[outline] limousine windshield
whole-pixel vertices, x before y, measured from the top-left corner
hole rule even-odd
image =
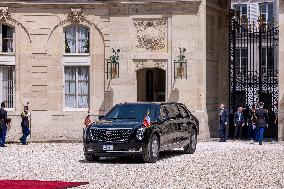
[[[155,105],[151,104],[147,105],[143,104],[118,104],[120,105],[116,105],[113,109],[109,111],[104,118],[106,120],[114,121],[117,120],[131,120],[139,122],[143,121],[143,120],[147,114],[148,110],[149,111],[149,115],[151,120],[157,120],[159,112],[159,105]]]

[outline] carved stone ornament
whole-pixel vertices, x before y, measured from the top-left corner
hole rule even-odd
[[[137,70],[145,68],[158,68],[166,70],[167,68],[167,60],[134,60],[135,68]]]
[[[136,30],[137,36],[136,48],[147,50],[145,51],[157,51],[161,50],[165,48],[167,43],[167,20],[165,19],[136,19],[138,20],[134,20],[134,26]]]
[[[11,15],[8,11],[8,7],[0,7],[0,20],[8,20],[6,19],[10,18]]]
[[[71,11],[69,15],[68,14],[68,18],[72,20],[74,22],[79,22],[85,18],[85,16],[81,9],[79,8],[80,9],[75,9],[71,8]]]

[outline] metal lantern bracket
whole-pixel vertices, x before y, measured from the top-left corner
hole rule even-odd
[[[113,55],[111,56],[110,57],[107,61],[107,79],[115,79],[119,78],[119,57],[120,49],[114,50],[116,49],[112,49]]]
[[[174,60],[174,78],[176,79],[180,78],[181,79],[185,79],[183,78],[187,79],[187,59],[186,61],[185,56],[186,48],[179,48],[179,55],[177,56],[178,58],[178,60]]]

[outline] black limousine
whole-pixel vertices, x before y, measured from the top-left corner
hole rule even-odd
[[[120,156],[140,156],[144,162],[153,163],[157,161],[159,156],[159,151],[168,150],[180,149],[187,153],[192,154],[196,151],[197,137],[199,130],[199,122],[197,118],[193,116],[186,106],[180,103],[122,103],[116,105],[104,116],[99,116],[99,120],[92,123],[88,128],[84,129],[83,137],[84,147],[84,155],[87,161],[94,161],[99,159],[99,157]]]

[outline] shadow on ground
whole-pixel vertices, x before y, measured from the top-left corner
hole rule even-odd
[[[79,163],[90,163],[107,164],[144,164],[141,158],[142,157],[129,157],[125,156],[127,157],[103,157],[99,159],[101,160],[90,162],[84,159],[83,160],[79,160]],[[180,156],[185,154],[181,151],[163,151],[165,152],[160,152],[159,158],[158,162],[159,161],[167,159],[177,156]]]

